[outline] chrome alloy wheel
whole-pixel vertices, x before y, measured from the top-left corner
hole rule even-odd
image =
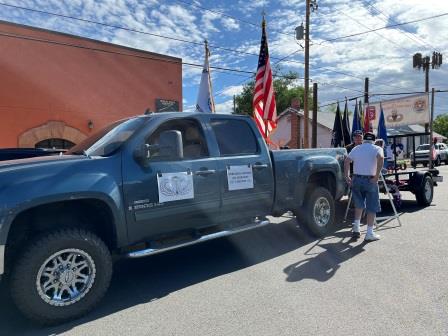
[[[40,297],[49,304],[55,306],[68,306],[82,299],[90,290],[94,282],[96,275],[96,271],[95,264],[91,256],[84,251],[77,249],[66,249],[57,252],[45,260],[39,270],[36,280],[36,286]]]
[[[432,196],[431,180],[426,180],[424,187],[424,192],[426,200],[430,200]]]
[[[331,209],[330,204],[326,198],[325,197],[321,197],[316,200],[316,201],[314,205],[313,215],[315,223],[320,227],[324,227],[329,223],[331,214]]]

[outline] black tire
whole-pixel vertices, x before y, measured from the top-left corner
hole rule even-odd
[[[112,262],[110,253],[103,241],[90,232],[80,229],[61,229],[42,236],[25,248],[23,252],[14,262],[10,284],[12,297],[19,310],[28,318],[40,324],[47,325],[53,325],[58,324],[81,317],[95,307],[105,294],[109,286],[112,273]],[[76,288],[76,293],[71,300],[65,301],[55,298],[56,286],[63,288],[69,282],[72,290]],[[54,265],[54,269],[47,271],[50,276],[44,274],[44,266]],[[61,257],[67,264],[58,266],[57,256]],[[63,299],[67,300],[67,288],[61,291]],[[47,282],[52,289],[41,289]],[[50,281],[56,274],[57,280]],[[84,282],[79,280],[82,275]]]
[[[305,223],[306,227],[310,232],[313,235],[317,237],[322,237],[328,234],[333,229],[335,220],[335,203],[332,195],[325,187],[318,187],[314,189],[309,188],[306,190],[310,191],[310,194],[307,193],[307,199],[306,199],[303,207],[299,210],[300,214],[297,218],[302,218]],[[319,216],[321,221],[319,223]]]
[[[427,167],[428,165],[428,163],[426,162],[421,163],[423,164],[423,167]]]
[[[416,192],[415,194],[417,203],[422,206],[429,206],[431,203],[433,199],[434,189],[432,178],[430,176],[426,175],[423,179],[423,180],[419,188]]]

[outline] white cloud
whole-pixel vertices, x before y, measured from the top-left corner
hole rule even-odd
[[[222,90],[221,93],[224,97],[232,97],[241,93],[243,89],[243,85],[237,85],[235,86],[229,86],[225,88],[227,89]]]
[[[235,20],[231,18],[226,17],[222,17],[221,19],[221,23],[227,30],[232,31],[239,31],[240,29],[240,24]]]
[[[228,100],[221,103],[215,104],[215,107],[216,113],[229,114],[231,114],[233,110],[233,100]]]

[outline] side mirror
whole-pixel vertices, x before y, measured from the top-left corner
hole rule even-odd
[[[147,168],[151,159],[170,160],[177,160],[183,158],[183,145],[181,131],[169,130],[161,133],[159,137],[159,144],[150,145],[148,144],[142,144],[139,148],[135,150],[134,155],[135,159],[142,165]]]
[[[183,145],[181,132],[176,130],[169,130],[161,133],[159,139],[159,152],[161,157],[174,160],[183,158]]]

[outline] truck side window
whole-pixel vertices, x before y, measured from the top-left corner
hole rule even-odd
[[[158,144],[160,133],[169,130],[176,130],[180,131],[182,135],[183,145],[184,159],[189,160],[203,158],[209,156],[207,145],[202,128],[197,121],[190,119],[174,119],[166,122],[159,126],[149,137],[147,141],[148,144],[153,145]],[[157,153],[154,153],[153,160],[158,160]]]
[[[249,125],[245,120],[232,120],[216,119],[211,121],[211,125],[216,137],[221,156],[234,155],[255,154],[259,151],[256,137]]]

